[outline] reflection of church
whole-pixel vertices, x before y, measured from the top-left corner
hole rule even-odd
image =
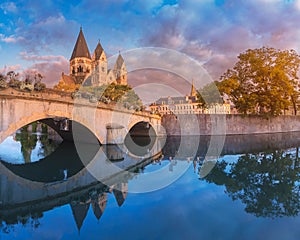
[[[80,231],[80,230],[87,215],[87,214],[91,204],[92,205],[92,209],[95,217],[99,220],[104,212],[107,202],[107,193],[105,192],[101,192],[103,193],[96,194],[92,196],[88,199],[86,201],[74,202],[73,202],[69,205],[71,205],[72,212],[78,231]],[[116,200],[119,207],[123,204],[127,196],[128,188],[128,183],[126,182],[124,183],[119,183],[114,186],[110,189],[110,192],[113,192],[114,195]]]
[[[78,36],[70,60],[70,68],[69,75],[62,74],[60,81],[60,84],[73,85],[77,84],[81,85],[84,81],[88,85],[96,86],[100,86],[104,84],[109,84],[114,83],[116,84],[127,85],[127,72],[125,63],[123,58],[120,53],[112,69],[108,69],[108,62],[104,50],[99,41],[92,55],[90,54],[83,32],[81,27],[80,31]]]

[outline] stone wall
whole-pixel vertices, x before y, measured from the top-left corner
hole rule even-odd
[[[224,135],[247,134],[274,133],[289,132],[300,131],[300,116],[281,116],[266,118],[259,116],[228,115],[208,114],[197,114],[193,115],[164,115],[162,119],[162,124],[165,128],[168,136],[177,135]]]

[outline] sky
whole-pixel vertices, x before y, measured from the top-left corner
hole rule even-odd
[[[40,71],[44,76],[44,81],[50,86],[58,82],[61,72],[69,73],[69,61],[81,25],[90,51],[94,50],[99,39],[108,57],[114,55],[120,51],[125,54],[133,49],[141,49],[150,47],[171,49],[182,55],[200,63],[203,68],[213,80],[218,80],[221,75],[237,61],[237,56],[248,49],[266,46],[282,49],[295,49],[299,54],[300,50],[300,0],[195,0],[107,0],[97,1],[93,0],[73,1],[28,0],[8,1],[0,1],[0,72],[4,73],[11,70],[22,73],[31,70]],[[144,85],[148,81],[155,84],[162,81],[176,83],[178,77],[169,69],[169,74],[156,75],[138,71],[136,75],[127,81],[136,86],[139,78]],[[176,62],[170,68],[176,68],[180,63]],[[193,71],[192,67],[187,71]]]

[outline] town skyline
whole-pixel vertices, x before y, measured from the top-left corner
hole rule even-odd
[[[0,59],[0,72],[6,72],[10,70],[21,72],[33,69],[45,75],[43,80],[49,87],[57,83],[62,72],[69,72],[69,62],[79,29],[82,26],[91,53],[99,40],[99,38],[108,57],[132,49],[146,47],[158,47],[167,48],[181,52],[201,63],[211,76],[215,80],[236,62],[238,54],[250,48],[257,48],[265,45],[282,49],[294,49],[299,52],[300,33],[297,29],[297,23],[300,19],[300,1],[276,0],[260,0],[249,3],[235,1],[209,0],[198,2],[189,0],[181,1],[172,0],[166,1],[158,0],[149,2],[135,1],[102,1],[98,5],[90,1],[79,1],[75,3],[57,3],[46,0],[42,7],[37,0],[26,3],[19,1],[6,1],[0,4],[0,49],[1,55],[6,57]],[[190,86],[183,83],[185,91],[189,91]],[[165,75],[164,78],[173,78],[173,74]],[[160,81],[153,81],[155,85]],[[143,83],[148,82],[144,78]]]

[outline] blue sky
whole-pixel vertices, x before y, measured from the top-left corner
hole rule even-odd
[[[91,0],[79,1],[21,0],[19,1],[1,1],[0,6],[0,72],[15,70],[19,72],[35,69],[45,75],[44,81],[51,85],[57,82],[62,71],[69,72],[68,63],[81,25],[82,26],[90,51],[93,51],[99,38],[108,56],[109,55],[139,47],[163,47],[179,51],[204,64],[205,68],[215,80],[228,68],[232,67],[238,54],[246,49],[267,46],[283,49],[288,49],[292,48],[299,52],[300,34],[300,1],[284,0],[251,0],[247,1],[229,0],[153,0],[149,1],[141,0],[107,0],[97,1]]]

